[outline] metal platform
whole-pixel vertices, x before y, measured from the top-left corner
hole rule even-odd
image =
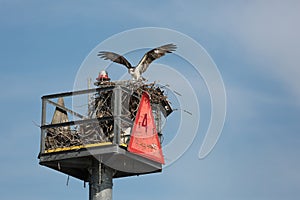
[[[92,160],[95,158],[107,166],[115,170],[114,178],[124,177],[159,172],[163,169],[161,164],[140,156],[129,152],[123,147],[117,145],[111,144],[106,144],[98,146],[73,150],[65,150],[56,152],[40,154],[39,157],[41,165],[45,166],[69,175],[75,177],[84,181],[89,181],[90,174],[88,169],[92,166]]]

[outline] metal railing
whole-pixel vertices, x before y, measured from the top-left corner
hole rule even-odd
[[[122,108],[124,107],[122,104],[122,95],[129,98],[131,91],[121,86],[118,85],[114,86],[100,87],[98,88],[78,91],[47,95],[42,97],[42,108],[41,131],[41,141],[40,152],[43,153],[52,152],[56,149],[67,149],[76,146],[79,148],[95,143],[105,143],[110,142],[113,144],[121,144],[120,137],[123,123],[127,123],[128,127],[132,125],[132,120],[128,116],[122,115]],[[64,98],[77,96],[80,95],[93,95],[92,102],[88,102],[88,108],[84,114],[78,112],[66,106],[56,103],[53,99]],[[47,114],[47,109],[50,105],[55,108],[55,112],[59,112],[57,109],[62,113],[68,116],[72,116],[76,120],[67,120],[57,123],[50,123]],[[109,97],[107,102],[102,102],[102,105],[96,105],[97,99],[103,97],[104,94]],[[101,107],[106,107],[110,114],[101,113]],[[96,135],[89,136],[95,140],[84,140],[88,135],[89,132]],[[108,138],[100,137],[100,132]],[[53,143],[51,147],[49,143],[51,138]],[[54,140],[61,140],[58,145]],[[111,127],[103,127],[105,126],[113,126]],[[97,114],[90,114],[95,113]]]

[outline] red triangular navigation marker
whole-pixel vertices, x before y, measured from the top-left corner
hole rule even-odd
[[[160,163],[165,164],[164,159],[159,138],[157,132],[151,107],[149,95],[148,93],[144,92],[142,95],[138,110],[136,116],[134,124],[132,130],[130,140],[128,147],[128,151],[142,156]]]

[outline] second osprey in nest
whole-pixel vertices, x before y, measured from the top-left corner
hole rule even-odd
[[[117,63],[121,64],[127,67],[128,69],[128,73],[132,76],[133,80],[139,81],[138,80],[142,79],[142,73],[144,73],[147,69],[151,62],[163,56],[167,53],[173,53],[171,52],[176,50],[176,45],[172,44],[167,44],[162,46],[161,46],[151,50],[146,53],[140,61],[136,67],[134,67],[122,56],[118,54],[111,52],[102,51],[98,53],[98,56],[104,59],[105,60],[110,60]]]

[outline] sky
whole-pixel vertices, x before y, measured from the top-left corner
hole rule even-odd
[[[203,46],[215,63],[224,81],[227,99],[227,109],[226,118],[221,137],[212,152],[202,160],[198,158],[199,149],[204,137],[203,131],[199,131],[191,146],[177,161],[163,169],[162,173],[114,180],[113,199],[187,199],[230,200],[237,199],[254,200],[300,199],[300,122],[300,81],[299,77],[300,50],[299,1],[267,1],[165,1],[158,3],[114,1],[81,1],[77,0],[49,1],[40,1],[0,0],[0,71],[0,110],[1,133],[0,148],[0,199],[29,199],[33,200],[64,199],[88,199],[88,188],[84,188],[84,183],[71,177],[66,187],[67,176],[39,165],[37,157],[39,151],[41,107],[41,95],[72,90],[77,73],[82,63],[89,53],[100,43],[111,36],[133,28],[154,27],[166,28],[178,31],[187,35]],[[203,92],[199,88],[197,96]],[[204,111],[204,119],[209,118]]]

